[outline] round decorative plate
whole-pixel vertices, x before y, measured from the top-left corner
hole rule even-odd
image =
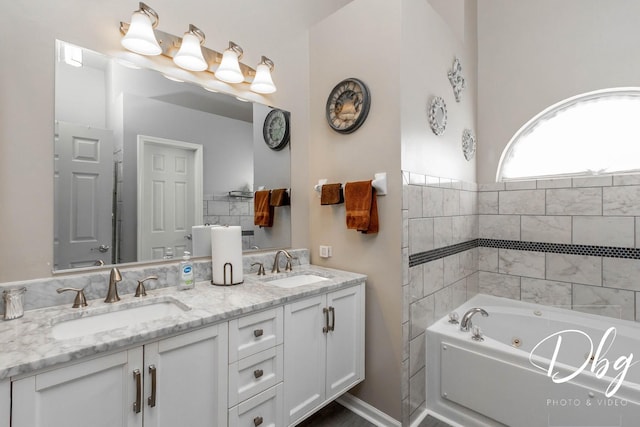
[[[368,114],[370,106],[370,93],[365,83],[358,79],[354,78],[348,78],[337,84],[330,93],[326,105],[326,118],[331,128],[340,133],[351,133],[358,129],[364,122]]]
[[[462,150],[464,154],[465,160],[469,161],[474,157],[476,150],[476,140],[471,130],[465,128],[462,135]]]
[[[274,150],[281,150],[286,146],[290,139],[289,122],[289,113],[285,111],[277,109],[274,109],[269,112],[265,119],[263,126],[263,138],[268,147]]]
[[[429,120],[430,126],[435,135],[442,135],[446,129],[447,117],[447,112],[446,105],[443,98],[436,96],[431,101],[429,109]]]

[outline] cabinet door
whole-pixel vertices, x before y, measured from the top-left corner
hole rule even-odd
[[[330,311],[329,322],[332,330],[327,334],[326,381],[327,400],[333,399],[364,378],[364,335],[363,300],[364,293],[363,286],[356,286],[334,292],[327,295],[327,305]]]
[[[142,371],[142,346],[133,349],[99,357],[18,380],[13,382],[12,419],[12,427],[39,427],[50,426],[83,427],[90,425],[94,427],[142,427],[142,412],[135,413],[133,408],[137,389],[133,371],[137,370]]]
[[[227,353],[228,339],[227,324],[223,323],[145,345],[145,427],[172,427],[179,426],[200,427],[225,426],[227,422]],[[153,402],[155,375],[155,402]]]
[[[285,422],[288,426],[325,401],[325,363],[326,341],[322,328],[325,324],[323,310],[327,297],[323,295],[292,303],[285,306],[285,340],[284,360],[285,372],[284,376],[285,392]]]
[[[9,427],[10,423],[10,410],[11,406],[10,401],[11,398],[10,383],[8,379],[6,380],[0,381],[0,427]]]

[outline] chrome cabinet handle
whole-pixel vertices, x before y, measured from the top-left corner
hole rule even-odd
[[[151,408],[156,406],[156,385],[157,387],[156,378],[156,369],[155,365],[150,365],[149,368],[149,372],[151,376],[151,395],[148,399],[148,404]]]
[[[258,369],[254,371],[254,377],[257,379],[261,377],[262,375],[263,377],[263,371],[262,369]]]
[[[136,400],[133,404],[133,410],[135,414],[140,413],[141,409],[142,390],[141,373],[139,369],[134,369],[133,374],[134,380],[136,384]]]
[[[324,334],[328,333],[329,329],[329,311],[325,306],[323,309],[323,312],[325,316],[325,325],[322,330]]]
[[[254,337],[258,338],[258,337],[262,336],[264,332],[263,333],[263,329],[256,329],[255,331],[254,329],[253,335],[254,333]]]
[[[253,421],[255,427],[259,426],[260,425],[263,423],[263,417],[259,416],[257,417],[255,417]]]
[[[335,311],[334,307],[330,306],[329,309],[330,314],[331,312],[331,317],[332,319],[331,324],[328,328],[329,331],[334,331],[335,329]]]

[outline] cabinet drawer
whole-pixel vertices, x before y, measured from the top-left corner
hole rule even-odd
[[[283,343],[283,307],[273,309],[241,317],[233,320],[229,322],[229,362],[231,363]]]
[[[283,346],[281,345],[240,360],[229,365],[229,407],[233,406],[275,385],[283,380]]]
[[[269,389],[246,401],[230,409],[228,421],[230,427],[278,427],[284,425],[283,414],[283,384],[281,383],[276,386]]]

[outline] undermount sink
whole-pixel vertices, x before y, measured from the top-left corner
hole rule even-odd
[[[283,288],[293,288],[301,286],[306,285],[317,283],[330,280],[328,278],[314,274],[300,274],[277,279],[264,281],[267,284]]]
[[[84,317],[61,318],[55,319],[52,328],[53,337],[59,340],[75,338],[129,326],[136,324],[163,318],[190,310],[187,306],[175,300],[165,299],[143,305],[137,304],[124,304],[113,311],[104,311],[115,307],[103,307],[93,312],[83,312],[79,314]]]

